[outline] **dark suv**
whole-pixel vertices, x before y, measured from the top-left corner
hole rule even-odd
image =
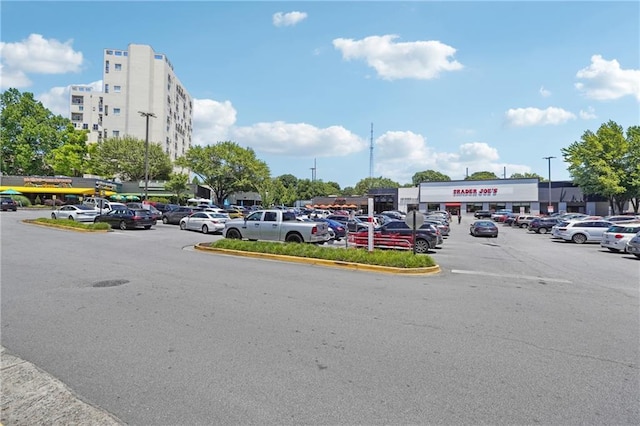
[[[559,219],[555,218],[548,217],[546,218],[535,218],[529,222],[528,227],[529,231],[533,231],[533,232],[545,234],[551,231],[552,227],[560,222]]]
[[[413,231],[404,221],[396,220],[392,220],[374,230],[374,247],[380,248],[413,249]],[[435,226],[425,223],[416,232],[415,249],[416,253],[426,253],[431,250],[442,244],[443,240],[440,232]],[[357,247],[367,247],[368,230],[364,230],[349,235],[349,241]]]
[[[3,197],[0,199],[1,209],[3,211],[7,211],[11,210],[13,211],[17,211],[17,203],[12,199],[8,197]]]
[[[179,207],[172,210],[166,211],[162,213],[162,220],[163,224],[175,224],[175,225],[179,224],[182,218],[190,215],[195,212],[204,210],[200,208],[190,207]]]
[[[474,217],[480,219],[487,218],[491,218],[492,213],[490,211],[486,210],[479,210],[474,212]]]

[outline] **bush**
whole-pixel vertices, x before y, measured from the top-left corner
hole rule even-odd
[[[12,196],[13,200],[20,206],[25,207],[29,207],[31,206],[31,202],[26,196],[20,195],[14,195],[16,196]]]
[[[62,200],[58,199],[52,200],[54,199],[47,199],[44,201],[44,205],[49,206],[53,206],[55,203],[55,206],[59,206],[63,205],[63,204]]]
[[[26,220],[24,221],[29,222],[34,222],[49,225],[55,227],[64,227],[88,230],[108,230],[112,227],[107,223],[102,222],[94,223],[83,223],[72,220],[64,219],[36,218],[38,219]]]

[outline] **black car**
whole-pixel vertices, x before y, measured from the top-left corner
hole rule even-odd
[[[559,223],[560,221],[559,219],[552,217],[546,217],[544,218],[536,218],[531,221],[528,226],[528,230],[533,232],[545,234],[551,231],[552,227]]]
[[[327,216],[326,219],[333,220],[340,223],[347,228],[349,232],[356,232],[368,229],[368,225],[360,220],[358,217],[351,218],[345,215],[337,215],[333,214]]]
[[[99,222],[109,223],[113,229],[113,227],[118,227],[123,230],[137,228],[151,229],[150,228],[157,223],[152,217],[149,210],[143,209],[117,208],[105,214],[97,216],[94,220],[94,223],[101,223]]]
[[[478,219],[489,218],[491,218],[492,213],[490,212],[492,211],[484,210],[479,210],[474,212],[474,217]]]
[[[3,197],[0,199],[1,203],[1,210],[3,211],[7,211],[11,210],[13,211],[17,211],[17,203],[12,199],[8,197]]]
[[[163,224],[173,224],[178,225],[183,217],[189,216],[195,212],[204,210],[202,208],[192,207],[177,207],[177,208],[163,212],[162,215],[162,220]]]

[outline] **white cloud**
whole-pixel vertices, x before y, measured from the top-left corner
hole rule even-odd
[[[617,60],[606,61],[601,55],[593,55],[591,58],[591,65],[577,72],[576,77],[585,81],[574,84],[576,88],[584,93],[587,97],[599,100],[611,100],[620,98],[627,95],[631,95],[640,101],[640,70],[628,69],[621,69],[620,65]]]
[[[277,122],[259,123],[246,127],[234,127],[229,130],[233,140],[244,146],[248,146],[259,152],[296,157],[323,157],[344,156],[361,151],[367,147],[366,141],[341,126],[332,126],[325,128],[320,128],[304,123],[289,123],[278,121]]]
[[[229,129],[235,124],[237,112],[230,101],[219,102],[209,99],[194,99],[193,126],[193,145],[209,145],[228,140]]]
[[[539,90],[540,95],[543,97],[547,97],[551,96],[551,92],[548,90],[543,87],[545,86],[541,86]]]
[[[456,49],[438,41],[422,41],[394,43],[398,35],[385,35],[383,36],[372,36],[359,40],[339,38],[333,40],[334,47],[342,52],[343,59],[347,60],[356,59],[364,59],[370,67],[374,68],[381,78],[391,80],[407,78],[420,79],[430,79],[437,78],[442,72],[459,70],[463,68],[462,64],[455,60],[448,59],[455,54]]]
[[[57,115],[61,115],[68,118],[70,114],[70,108],[69,104],[70,94],[70,86],[66,86],[52,87],[49,91],[36,95],[35,98],[41,102],[48,109],[53,113]],[[93,91],[102,91],[102,79],[88,84],[73,84],[76,85],[80,85],[91,86]]]
[[[273,15],[272,19],[273,25],[277,27],[288,26],[292,26],[297,24],[307,18],[308,14],[304,12],[295,11],[287,13],[278,12]]]
[[[62,43],[54,39],[46,39],[40,34],[31,34],[28,38],[19,42],[11,43],[0,42],[0,60],[2,64],[2,87],[26,87],[31,84],[26,74],[62,74],[70,72],[80,72],[83,61],[83,56],[81,52],[74,51],[72,47],[72,40]]]
[[[577,117],[572,113],[561,108],[549,107],[543,110],[541,109],[529,107],[530,108],[523,108],[509,109],[505,114],[506,123],[511,126],[520,127],[550,125],[555,125],[562,124]]]
[[[597,118],[594,108],[590,107],[586,109],[588,111],[580,110],[579,114],[580,118],[584,120],[595,119]]]
[[[496,149],[483,142],[473,142],[460,145],[458,152],[437,152],[428,146],[424,136],[408,131],[389,131],[376,139],[374,155],[376,175],[383,176],[400,183],[411,182],[412,177],[416,172],[432,169],[447,175],[453,179],[463,179],[468,169],[470,174],[479,171],[490,171],[501,177],[506,166],[508,175],[515,173],[524,173],[532,171],[529,166],[523,165],[500,163],[498,153]]]

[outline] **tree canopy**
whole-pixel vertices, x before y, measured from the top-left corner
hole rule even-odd
[[[95,174],[108,178],[117,176],[123,180],[130,181],[143,180],[145,176],[145,141],[129,136],[108,138],[101,142],[92,144],[88,148],[90,160],[90,170]],[[150,142],[148,155],[149,165],[149,180],[167,180],[172,170],[172,165],[169,155],[165,153],[159,144]]]
[[[182,196],[189,190],[188,183],[189,175],[186,173],[180,173],[172,172],[169,177],[169,181],[165,183],[165,190],[169,191],[175,194],[177,203],[180,203],[184,197]]]
[[[495,173],[488,171],[478,171],[480,172],[475,172],[465,178],[465,180],[492,180],[499,179],[497,175]]]
[[[218,203],[223,203],[227,197],[235,192],[253,190],[266,195],[271,185],[270,170],[265,162],[257,158],[254,151],[250,148],[242,148],[236,142],[226,141],[212,145],[191,147],[184,156],[177,159],[175,164],[189,169],[198,176],[203,184],[209,186],[213,192]]]
[[[598,194],[607,197],[613,210],[621,211],[626,201],[630,200],[634,205],[634,211],[638,211],[638,198],[640,194],[640,126],[632,126],[627,129],[626,136],[622,127],[612,120],[601,125],[595,133],[589,130],[585,131],[580,140],[573,142],[569,147],[561,149],[565,162],[569,164],[568,169],[575,183],[579,186],[585,194]]]
[[[510,176],[510,179],[514,179],[533,178],[537,178],[542,182],[548,180],[543,177],[535,173],[525,172],[527,173],[515,173]]]
[[[54,114],[35,99],[33,94],[26,92],[22,93],[14,88],[7,90],[0,95],[0,127],[2,131],[0,135],[1,167],[2,174],[11,175],[48,175],[65,172],[75,176],[81,174],[83,153],[77,148],[66,148],[62,151],[54,152],[66,144],[70,144],[79,146],[86,141],[86,131],[76,130],[69,119]],[[62,161],[63,152],[78,156],[77,160]]]
[[[355,189],[355,193],[359,195],[363,195],[368,193],[370,189],[377,188],[399,188],[400,184],[388,178],[378,177],[370,177],[361,180],[356,184]]]
[[[418,172],[413,175],[412,180],[413,186],[416,186],[423,182],[449,181],[451,181],[450,177],[444,174],[434,170],[427,170]]]

